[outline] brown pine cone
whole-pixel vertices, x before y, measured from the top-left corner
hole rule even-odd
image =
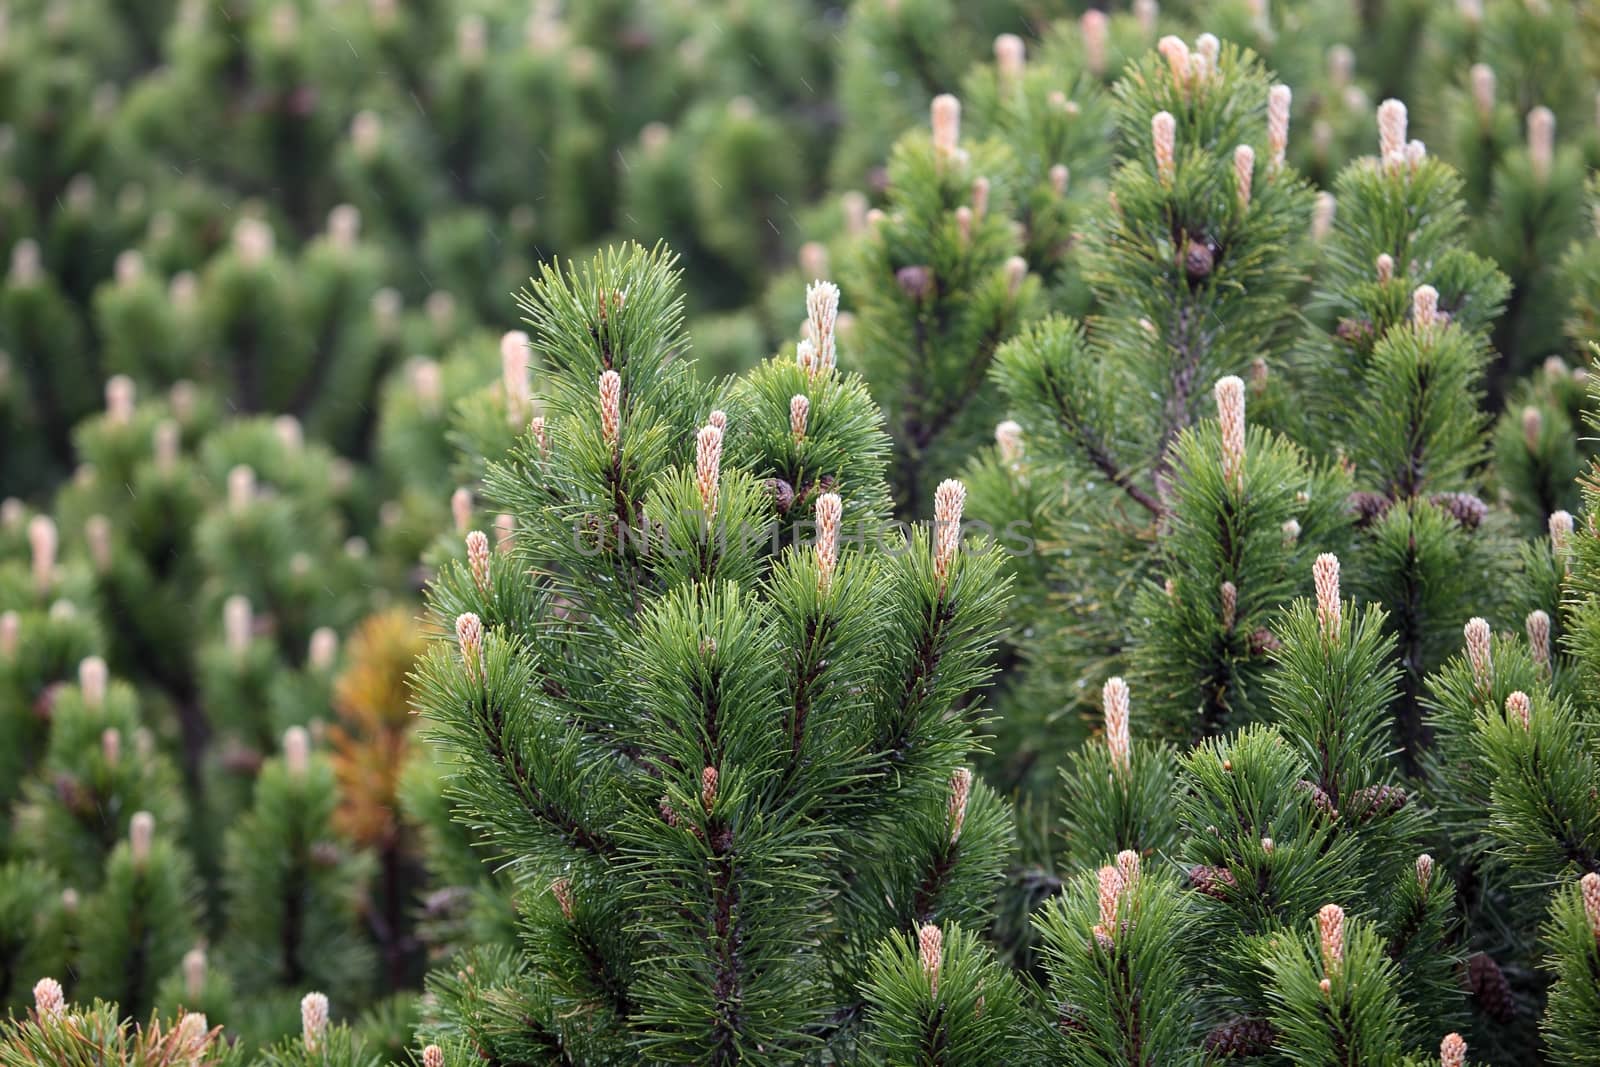
[[[1362,319],[1342,318],[1336,326],[1336,336],[1342,340],[1352,344],[1360,345],[1368,342],[1374,337],[1374,328],[1371,322]]]
[[[1188,870],[1187,876],[1190,886],[1197,891],[1221,900],[1225,898],[1225,888],[1236,887],[1238,883],[1236,878],[1228,868],[1199,865]]]
[[[1402,809],[1410,799],[1404,788],[1387,785],[1377,785],[1358,790],[1351,800],[1351,804],[1360,819],[1364,821],[1393,813]]]
[[[1192,282],[1202,281],[1212,273],[1215,264],[1213,251],[1206,243],[1196,240],[1190,240],[1186,248],[1183,259],[1183,266],[1188,279]]]
[[[36,718],[48,722],[52,717],[55,703],[66,687],[66,682],[56,682],[44,687],[37,696],[32,705],[32,711]]]
[[[784,479],[774,477],[766,480],[764,484],[767,491],[773,499],[779,514],[785,514],[789,510],[793,503],[795,495],[793,487]]]
[[[1517,1015],[1515,1002],[1509,984],[1498,964],[1486,953],[1479,952],[1469,958],[1466,965],[1466,975],[1467,985],[1481,1010],[1492,1019],[1503,1024],[1511,1022]]]
[[[1064,1035],[1087,1032],[1087,1028],[1081,1018],[1081,1009],[1073,1005],[1064,1002],[1059,1006],[1057,1024],[1060,1032]]]
[[[1211,1031],[1204,1040],[1205,1049],[1214,1055],[1224,1058],[1258,1056],[1270,1051],[1276,1036],[1274,1030],[1266,1020],[1239,1016]]]
[[[1358,491],[1350,494],[1346,500],[1346,509],[1355,519],[1357,527],[1363,528],[1382,518],[1390,507],[1390,500],[1381,494],[1367,491]]]
[[[1310,794],[1315,807],[1324,814],[1337,819],[1338,811],[1331,797],[1321,787],[1307,779],[1301,779],[1297,784],[1298,788]]]
[[[1281,642],[1269,629],[1261,628],[1256,630],[1250,635],[1248,647],[1251,655],[1262,655],[1276,651],[1281,647]]]
[[[80,816],[93,814],[95,806],[94,797],[90,790],[84,788],[75,776],[66,772],[59,772],[53,782],[56,799],[62,806]]]
[[[1449,513],[1464,530],[1476,530],[1481,524],[1487,512],[1486,504],[1478,497],[1470,493],[1451,492],[1433,494],[1429,499],[1434,506]]]
[[[935,288],[933,271],[930,267],[923,265],[910,265],[896,270],[896,280],[905,295],[916,301],[924,300],[933,294]]]

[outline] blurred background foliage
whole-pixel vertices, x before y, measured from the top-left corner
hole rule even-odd
[[[131,1007],[232,1003],[233,989],[258,993],[237,1033],[264,1042],[297,1027],[296,998],[309,981],[340,982],[346,1010],[368,1007],[372,1039],[393,1048],[409,1038],[419,975],[458,943],[510,928],[509,896],[440,800],[440,768],[413,755],[406,674],[425,637],[415,620],[420,587],[471,527],[495,528],[475,499],[482,458],[508,446],[528,367],[499,346],[518,316],[511,295],[546,260],[583,256],[620,239],[667,243],[681,256],[701,374],[746,368],[797,336],[804,281],[834,275],[844,283],[840,366],[866,371],[898,435],[916,413],[917,381],[888,352],[897,304],[920,283],[895,263],[940,249],[918,220],[916,150],[935,94],[957,92],[1006,210],[1030,220],[1026,235],[997,222],[969,272],[1004,291],[1008,257],[1023,256],[1030,281],[1003,301],[1007,315],[1097,312],[1072,253],[1080,219],[1104,206],[1114,133],[1102,93],[1161,33],[1209,31],[1254,50],[1295,92],[1290,162],[1320,187],[1373,143],[1372,107],[1390,95],[1410,102],[1414,131],[1465,177],[1470,247],[1495,259],[1513,284],[1487,386],[1507,486],[1532,530],[1575,498],[1573,432],[1584,389],[1540,367],[1551,356],[1577,363],[1600,332],[1600,255],[1586,178],[1599,156],[1600,5],[1591,0],[1177,0],[1094,4],[1065,0],[10,0],[0,8],[0,237],[10,261],[0,291],[0,805],[0,963],[0,999],[26,1003],[25,976],[52,970]],[[103,886],[149,874],[119,858],[139,810],[174,857],[145,896],[171,936],[133,972],[109,932],[151,919],[118,912]],[[997,409],[977,402],[922,454],[896,457],[902,504],[988,434]],[[1034,57],[1028,99],[1062,110],[1062,123],[1043,126],[998,101],[990,62],[997,34],[1020,34]],[[1526,116],[1549,107],[1558,133],[1552,160],[1529,154]],[[1112,16],[1097,45],[1082,32],[1090,8]],[[308,931],[298,918],[314,900],[331,927]],[[1526,448],[1529,407],[1547,440]],[[889,212],[887,244],[865,239]]]

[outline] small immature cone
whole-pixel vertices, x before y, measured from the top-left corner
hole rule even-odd
[[[1175,176],[1175,146],[1176,126],[1174,117],[1168,112],[1162,111],[1153,116],[1151,123],[1153,150],[1158,176],[1163,183],[1171,183]]]
[[[866,229],[867,223],[868,204],[865,195],[858,191],[852,190],[840,195],[840,204],[845,220],[847,233],[853,236],[858,236]]]
[[[1122,883],[1123,893],[1132,893],[1137,887],[1140,871],[1140,861],[1139,854],[1135,851],[1130,849],[1121,851],[1117,854],[1115,864]]]
[[[480,617],[473,613],[463,613],[457,617],[455,626],[459,645],[469,678],[481,684],[484,675],[483,652],[483,627]]]
[[[87,520],[85,526],[85,535],[92,560],[97,571],[103,574],[109,570],[113,562],[112,557],[111,526],[109,520],[104,515],[94,515]]]
[[[274,237],[272,229],[265,221],[254,218],[243,218],[236,224],[232,234],[235,253],[242,262],[251,266],[259,265],[272,255],[274,247]]]
[[[1525,626],[1532,660],[1544,671],[1548,672],[1551,662],[1551,618],[1545,611],[1536,609],[1526,617]]]
[[[816,241],[809,241],[802,244],[798,254],[799,264],[802,274],[814,278],[819,278],[829,272],[829,258],[826,246]]]
[[[1191,59],[1189,47],[1182,39],[1172,35],[1161,37],[1157,44],[1157,50],[1166,60],[1175,82],[1180,85],[1187,85],[1191,76]]]
[[[1247,145],[1238,145],[1234,151],[1233,163],[1237,203],[1241,211],[1248,209],[1251,199],[1255,156],[1254,149]]]
[[[1242,492],[1244,469],[1246,436],[1245,415],[1245,385],[1238,376],[1228,375],[1219,380],[1214,387],[1214,395],[1218,409],[1221,433],[1222,465],[1225,478],[1236,491]]]
[[[715,518],[718,505],[718,485],[723,434],[722,430],[713,425],[707,425],[700,430],[697,436],[696,463],[696,478],[703,511],[708,523]]]
[[[996,37],[993,45],[998,77],[1003,84],[1014,85],[1021,79],[1025,65],[1025,46],[1023,40],[1015,34],[1006,33]]]
[[[542,457],[548,451],[546,435],[546,421],[544,416],[535,416],[530,421],[530,429],[533,435],[538,451]]]
[[[1275,172],[1284,166],[1289,129],[1292,98],[1292,91],[1287,85],[1275,84],[1269,90],[1267,119],[1268,127],[1268,145],[1271,169]]]
[[[526,424],[531,400],[528,372],[529,359],[528,336],[522,331],[511,331],[504,334],[500,343],[502,366],[502,382],[507,408],[508,421],[512,427],[520,429]]]
[[[802,338],[796,345],[796,362],[807,375],[808,379],[814,380],[816,376],[817,360],[815,344],[808,338]]]
[[[1491,643],[1491,632],[1488,622],[1481,617],[1473,617],[1464,626],[1464,636],[1467,655],[1476,684],[1480,690],[1488,691],[1492,680]]]
[[[430,1044],[422,1049],[422,1067],[444,1067],[444,1055],[442,1049],[437,1044]]]
[[[1431,882],[1434,869],[1434,861],[1430,854],[1419,854],[1415,862],[1415,870],[1419,888],[1426,890]]]
[[[972,230],[973,213],[970,207],[963,205],[957,208],[954,213],[958,234],[963,245],[970,243]]]
[[[108,768],[114,768],[120,763],[122,749],[120,731],[114,728],[108,728],[101,732],[101,747],[102,759]]]
[[[836,331],[840,294],[838,286],[828,281],[817,281],[808,285],[806,291],[807,333],[814,346],[815,358],[812,368],[813,377],[829,375],[834,369],[837,361],[836,342]]]
[[[85,705],[92,708],[100,708],[104,703],[107,689],[108,671],[105,660],[98,656],[88,656],[80,662],[78,671],[81,694]]]
[[[1517,723],[1525,730],[1529,729],[1531,725],[1531,703],[1527,694],[1521,691],[1515,691],[1508,695],[1505,704],[1506,715],[1508,719]]]
[[[1566,553],[1570,548],[1574,525],[1573,515],[1564,510],[1559,510],[1552,513],[1547,522],[1547,527],[1553,551],[1560,554]]]
[[[558,904],[564,916],[569,922],[573,919],[574,911],[574,898],[570,880],[566,878],[559,878],[551,884],[551,892]]]
[[[1014,299],[1020,292],[1028,272],[1028,266],[1026,261],[1021,255],[1015,255],[1008,258],[1004,265],[1008,296]]]
[[[1281,528],[1283,544],[1287,547],[1298,543],[1301,531],[1301,527],[1298,521],[1291,518],[1283,523]]]
[[[701,777],[701,799],[702,807],[709,813],[713,808],[717,794],[719,775],[716,767],[708,766],[703,769]]]
[[[988,178],[983,176],[979,176],[973,179],[971,191],[971,212],[974,217],[980,219],[986,215],[991,191],[991,184]]]
[[[1407,141],[1407,108],[1400,100],[1388,99],[1379,106],[1377,114],[1379,133],[1379,158],[1387,168],[1397,168],[1403,160]]]
[[[317,1052],[324,1038],[329,1020],[329,1003],[326,995],[319,992],[310,992],[303,997],[301,1003],[302,1036],[305,1049],[309,1052]]]
[[[1069,169],[1066,165],[1057,163],[1051,167],[1048,174],[1052,190],[1057,197],[1064,197],[1068,190],[1070,175]]]
[[[177,463],[181,447],[181,430],[174,420],[163,420],[156,425],[152,434],[152,449],[157,469],[164,473],[170,473]]]
[[[791,397],[790,406],[790,422],[791,434],[796,441],[802,440],[805,436],[807,427],[810,403],[807,397],[801,394],[797,394]]]
[[[181,1054],[190,1057],[189,1063],[196,1065],[200,1063],[209,1043],[209,1028],[207,1018],[203,1013],[187,1012],[177,1021],[175,1043]]]
[[[403,304],[402,297],[395,289],[386,287],[374,293],[370,303],[370,308],[380,336],[387,340],[395,337]]]
[[[939,927],[931,923],[921,925],[918,931],[919,954],[922,968],[930,983],[930,993],[936,997],[939,973],[942,965],[942,932]]]
[[[1157,27],[1157,21],[1160,13],[1158,0],[1133,0],[1131,10],[1143,34],[1148,37],[1154,35]]]
[[[464,488],[458,488],[451,496],[450,507],[455,528],[458,533],[465,534],[470,526],[472,518],[472,497],[470,491]]]
[[[32,574],[36,589],[42,593],[49,591],[54,583],[58,542],[57,528],[52,518],[41,514],[33,517],[28,523],[27,534],[30,546]]]
[[[1084,49],[1084,60],[1086,68],[1092,74],[1099,76],[1105,72],[1108,34],[1108,18],[1105,13],[1097,9],[1091,9],[1082,15],[1079,22]]]
[[[143,867],[148,860],[152,844],[154,831],[154,818],[147,810],[133,813],[129,825],[129,841],[131,857],[136,867]]]
[[[1442,1040],[1440,1048],[1440,1067],[1465,1067],[1467,1047],[1465,1042],[1459,1034],[1452,1032]]]
[[[327,233],[331,243],[340,250],[352,249],[359,237],[361,220],[360,210],[351,204],[338,204],[330,210],[327,220]]]
[[[1221,614],[1221,621],[1224,631],[1232,631],[1236,620],[1237,604],[1237,589],[1234,583],[1230,581],[1223,581],[1220,588]]]
[[[1215,72],[1218,68],[1221,44],[1220,38],[1208,32],[1200,34],[1196,39],[1195,52],[1205,60],[1205,70]]]
[[[712,410],[707,417],[707,424],[726,434],[727,428],[727,416],[725,412],[721,410]]]
[[[618,444],[621,418],[621,376],[614,370],[606,370],[599,376],[598,393],[603,439],[615,449]]]
[[[1318,193],[1314,205],[1311,232],[1312,240],[1317,241],[1323,240],[1332,232],[1336,209],[1336,200],[1332,194],[1325,191]]]
[[[426,415],[437,416],[441,413],[442,403],[442,380],[441,369],[434,360],[420,359],[411,362],[408,377],[410,387],[419,408]]]
[[[1535,180],[1542,184],[1548,180],[1553,160],[1555,127],[1555,117],[1549,108],[1540,106],[1530,111],[1527,118],[1528,149],[1531,169]]]
[[[62,986],[54,978],[46,977],[37,981],[33,988],[35,1011],[41,1021],[53,1021],[61,1018],[65,1014],[66,1002]]]
[[[1319,627],[1325,640],[1333,642],[1338,640],[1342,626],[1342,606],[1340,596],[1340,562],[1333,553],[1323,553],[1318,556],[1313,565],[1313,573],[1316,596],[1316,608]]]
[[[1347,46],[1340,43],[1329,48],[1327,55],[1328,77],[1333,88],[1342,90],[1349,85],[1355,62],[1354,52]]]
[[[125,375],[118,374],[110,378],[105,385],[106,414],[109,422],[115,425],[126,425],[131,421],[136,402],[136,388],[132,379]]]
[[[190,1001],[197,1001],[204,992],[207,974],[207,957],[204,948],[196,947],[184,954],[182,966],[185,994]]]
[[[125,288],[133,286],[144,277],[144,258],[137,250],[128,249],[118,254],[114,264],[114,276],[118,285]]]
[[[1590,871],[1580,879],[1580,888],[1588,924],[1597,941],[1600,941],[1600,875]]]
[[[817,533],[816,547],[818,566],[818,583],[820,591],[827,592],[837,565],[839,549],[839,536],[842,518],[842,501],[840,495],[833,493],[824,493],[818,499],[815,510]]]
[[[1484,63],[1478,63],[1473,65],[1470,71],[1471,90],[1475,107],[1480,123],[1487,123],[1492,115],[1495,100],[1496,86],[1496,77],[1492,68]]]
[[[1106,682],[1102,690],[1103,708],[1107,744],[1113,768],[1126,774],[1130,766],[1131,745],[1129,720],[1130,710],[1130,699],[1128,687],[1122,677],[1113,677]]]
[[[1122,876],[1115,866],[1105,866],[1100,868],[1097,875],[1098,883],[1097,901],[1099,921],[1094,930],[1097,939],[1113,942],[1117,928],[1117,916],[1121,897],[1125,887]]]
[[[960,102],[955,96],[948,94],[940,94],[934,98],[931,104],[931,115],[932,137],[934,147],[941,157],[952,158],[958,150],[960,131]]]
[[[330,627],[319,627],[311,634],[308,645],[307,664],[313,671],[326,672],[332,668],[338,652],[339,640],[337,632]]]
[[[14,284],[24,286],[36,284],[41,274],[41,263],[39,245],[32,239],[25,238],[14,245],[12,251],[9,280]]]
[[[1259,842],[1264,853],[1272,853],[1275,848],[1275,843],[1273,838],[1269,837],[1263,837]]]
[[[1413,321],[1417,327],[1425,329],[1434,327],[1439,322],[1438,303],[1438,291],[1430,285],[1421,285],[1413,292]]]
[[[950,781],[950,792],[947,805],[947,809],[950,825],[950,842],[953,846],[959,839],[964,825],[973,777],[972,770],[962,767],[953,772]]]
[[[1419,169],[1427,158],[1426,146],[1421,140],[1413,139],[1407,143],[1404,153],[1404,160],[1407,168],[1413,172]]]
[[[1537,407],[1529,405],[1524,407],[1521,416],[1521,423],[1525,445],[1529,452],[1537,453],[1543,426],[1542,414]]]
[[[940,483],[935,492],[934,537],[934,568],[936,577],[943,583],[947,578],[960,544],[962,514],[966,493],[964,485],[956,479],[946,479]]]
[[[1343,960],[1344,952],[1344,927],[1345,915],[1342,908],[1334,904],[1327,904],[1320,909],[1317,918],[1318,923],[1319,947],[1325,971],[1330,976],[1337,973]]]
[[[995,438],[998,451],[1003,463],[1012,466],[1020,462],[1023,456],[1023,438],[1020,424],[1012,420],[1006,420],[996,425]]]
[[[255,472],[250,466],[240,464],[230,469],[227,478],[227,492],[229,508],[236,515],[246,511],[255,500],[256,490]]]
[[[1376,260],[1376,273],[1378,281],[1383,284],[1387,284],[1393,279],[1394,271],[1394,259],[1387,253],[1381,253]]]
[[[487,595],[490,578],[490,548],[487,535],[475,529],[467,534],[465,542],[469,566],[474,582],[480,593]]]
[[[295,726],[288,729],[284,734],[283,745],[285,767],[291,778],[300,779],[304,777],[309,767],[310,737],[304,727]]]
[[[501,513],[496,516],[494,525],[496,533],[496,549],[499,553],[506,554],[510,552],[514,546],[514,538],[516,526],[515,517],[508,513]]]
[[[230,652],[237,657],[241,657],[247,653],[251,643],[253,631],[252,609],[249,600],[244,595],[236,594],[228,598],[224,604],[224,635],[226,644]]]
[[[0,615],[0,656],[7,660],[14,659],[17,653],[20,639],[20,616],[15,610],[9,610]]]

